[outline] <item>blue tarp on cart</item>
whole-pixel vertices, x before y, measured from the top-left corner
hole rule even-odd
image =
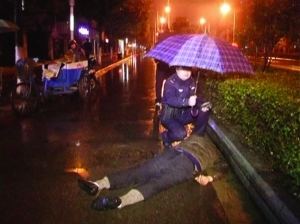
[[[85,61],[81,61],[83,62],[79,62],[68,64],[66,64],[60,71],[57,77],[54,77],[49,79],[45,78],[44,81],[45,83],[44,87],[45,94],[54,89],[57,90],[64,91],[68,91],[72,86],[76,86],[79,80],[83,70],[87,66],[87,62]]]
[[[80,77],[82,70],[82,68],[78,68],[80,69],[62,69],[60,72],[60,73],[57,78],[54,78],[49,80],[45,80],[45,81],[47,84],[48,88],[51,87],[68,87],[73,85],[77,83]]]

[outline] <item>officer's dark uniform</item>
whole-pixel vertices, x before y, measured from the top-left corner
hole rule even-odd
[[[162,124],[167,130],[162,133],[163,142],[165,146],[169,146],[172,142],[177,141],[181,141],[187,136],[187,132],[185,126],[187,124],[194,122],[195,126],[193,132],[203,136],[207,124],[210,112],[203,112],[199,106],[204,102],[197,98],[197,103],[193,108],[188,105],[188,103],[190,96],[195,95],[196,85],[194,79],[191,77],[184,81],[179,78],[176,73],[167,79],[164,85],[163,90],[162,105],[162,109],[160,117]]]
[[[161,95],[163,81],[169,77],[171,76],[174,71],[173,69],[169,67],[169,65],[161,61],[157,60],[156,61],[157,66],[156,69],[156,83],[155,81],[156,89],[155,87],[156,93],[156,98],[155,102],[157,103],[161,103]]]

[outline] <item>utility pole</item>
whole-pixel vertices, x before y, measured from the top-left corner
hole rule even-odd
[[[22,0],[15,0],[14,3],[14,21],[20,28],[20,30],[16,31],[15,34],[15,62],[19,60],[21,58],[25,56],[23,50],[23,32],[22,27],[19,26],[21,19],[22,10],[24,9],[24,1]]]
[[[74,12],[75,0],[69,0],[70,10],[70,39],[73,40],[74,38]]]
[[[234,7],[233,12],[233,32],[232,36],[233,34],[232,39],[232,43],[235,43],[235,39],[236,25],[236,11]]]

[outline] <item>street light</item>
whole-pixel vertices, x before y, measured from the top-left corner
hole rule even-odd
[[[168,30],[170,30],[170,16],[171,8],[169,2],[169,0],[168,1],[167,6],[165,8],[165,12],[167,15]]]
[[[70,39],[73,40],[74,38],[74,10],[75,0],[69,0],[70,10]]]
[[[221,4],[220,9],[221,14],[225,16],[231,11],[231,6],[227,3],[225,2]],[[232,39],[232,43],[236,42],[235,41],[235,36],[236,22],[236,18],[235,9],[233,9],[233,28]]]
[[[160,28],[161,32],[165,31],[164,30],[164,25],[165,25],[167,21],[165,17],[161,16],[159,19],[161,25]]]
[[[226,15],[231,11],[231,7],[228,3],[224,2],[222,5],[221,3],[220,10],[222,14],[222,15]]]
[[[202,17],[199,19],[199,22],[202,28],[204,26],[204,33],[208,32],[206,31],[206,23],[208,22],[207,21],[204,17]],[[204,25],[205,25],[205,26]]]
[[[168,4],[165,8],[165,11],[168,15],[170,13],[171,9],[169,5]]]

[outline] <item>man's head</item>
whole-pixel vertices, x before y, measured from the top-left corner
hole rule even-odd
[[[176,73],[179,78],[184,81],[190,78],[192,73],[191,68],[187,67],[179,66],[177,67],[176,68]]]
[[[72,49],[70,48],[75,49],[77,47],[77,43],[76,40],[71,40],[69,43],[69,49]]]

